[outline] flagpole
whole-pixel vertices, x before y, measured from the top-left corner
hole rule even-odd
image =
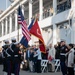
[[[17,33],[17,39],[19,42],[19,27],[20,29],[19,24],[20,26],[19,22],[17,28],[18,28]]]
[[[18,42],[19,40],[19,32],[20,24],[18,22],[18,28],[17,37]],[[19,7],[20,5],[20,0],[19,1]]]
[[[17,38],[19,42],[19,23],[18,25],[18,35]]]

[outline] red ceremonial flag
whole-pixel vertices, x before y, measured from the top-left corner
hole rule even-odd
[[[40,49],[41,52],[46,53],[46,51],[44,41],[42,36],[41,31],[38,24],[38,23],[37,19],[34,24],[30,30],[30,33],[35,36],[39,39]]]

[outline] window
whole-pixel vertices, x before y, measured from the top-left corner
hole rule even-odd
[[[60,0],[63,2],[59,2],[57,6],[57,13],[59,13],[63,11],[67,10],[71,8],[71,0],[63,0],[65,1]]]

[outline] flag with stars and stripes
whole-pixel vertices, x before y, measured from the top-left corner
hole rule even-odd
[[[29,30],[28,31],[26,20],[25,22],[24,17],[20,6],[19,5],[18,14],[18,24],[21,24],[22,32],[23,36],[25,37],[27,41],[30,41],[31,37],[30,39],[30,35]]]
[[[23,37],[25,36],[23,36],[20,41],[20,42],[23,46],[27,48],[28,46],[28,41]],[[35,20],[33,18],[28,28],[29,31],[32,27]]]

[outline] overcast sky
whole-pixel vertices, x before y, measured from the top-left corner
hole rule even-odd
[[[0,10],[3,10],[4,11],[10,4],[9,0],[0,0]],[[7,7],[6,5],[7,3]],[[6,3],[6,1],[7,1],[7,2]]]

